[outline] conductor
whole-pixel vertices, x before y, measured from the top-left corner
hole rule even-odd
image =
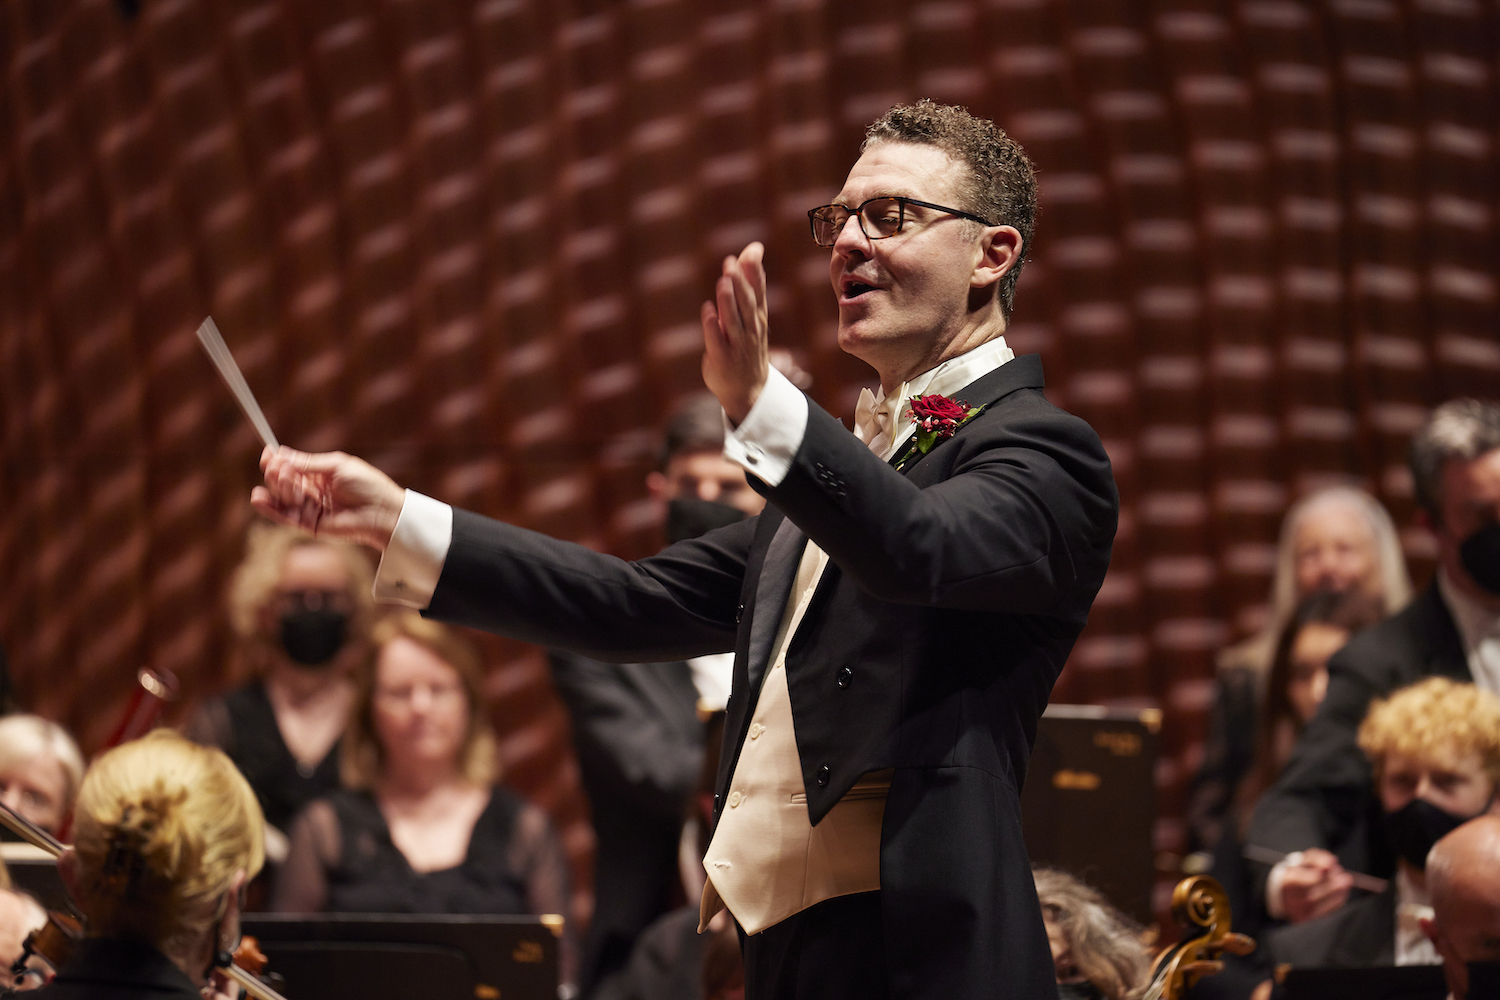
[[[726,411],[726,453],[769,501],[764,513],[630,563],[463,511],[402,488],[352,456],[266,449],[252,505],[272,519],[363,543],[384,552],[375,594],[443,619],[610,661],[667,661],[733,649],[735,661],[701,919],[727,907],[743,933],[748,998],[1054,997],[1053,967],[1023,840],[1018,800],[1039,716],[1107,570],[1119,504],[1108,460],[1092,429],[1046,402],[1038,357],[1015,358],[1003,339],[1035,213],[1035,176],[1022,148],[989,121],[926,101],[894,108],[869,127],[861,154],[835,201],[809,212],[813,240],[829,250],[840,347],[874,367],[882,385],[861,397],[853,435],[767,364],[766,286],[759,243],[725,260],[713,302],[703,304],[704,380]]]

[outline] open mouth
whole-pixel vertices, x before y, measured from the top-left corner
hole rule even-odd
[[[853,301],[868,293],[879,290],[877,286],[855,279],[845,279],[841,287],[843,301]]]

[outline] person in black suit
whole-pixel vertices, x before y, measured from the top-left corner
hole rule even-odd
[[[1047,402],[1038,358],[1014,358],[1002,338],[1035,208],[1035,178],[1021,148],[990,123],[928,102],[892,109],[874,125],[837,201],[810,212],[815,242],[829,248],[841,347],[875,367],[882,389],[860,401],[856,437],[768,366],[765,278],[759,243],[730,259],[704,312],[704,378],[729,420],[725,453],[745,465],[767,511],[632,564],[455,509],[401,489],[371,465],[346,455],[267,450],[252,504],[266,516],[385,548],[377,593],[425,607],[425,614],[607,659],[664,660],[735,649],[734,681],[716,790],[716,830],[706,858],[705,920],[726,904],[744,932],[747,997],[1054,997],[1054,972],[1021,832],[1019,798],[1038,719],[1108,567],[1119,501],[1103,444],[1088,425]]]
[[[230,1000],[240,990],[223,972],[224,961],[238,944],[242,889],[264,862],[263,822],[254,792],[224,752],[195,744],[169,730],[160,730],[107,751],[91,765],[80,788],[75,815],[75,844],[59,856],[58,873],[86,923],[86,934],[50,984],[35,993],[43,1000]]]
[[[1433,676],[1373,703],[1358,731],[1358,743],[1371,764],[1381,817],[1380,836],[1396,859],[1396,868],[1384,891],[1362,897],[1320,918],[1279,928],[1267,936],[1270,961],[1276,965],[1352,967],[1437,964],[1441,959],[1419,922],[1430,910],[1427,858],[1437,840],[1472,819],[1500,810],[1494,796],[1500,783],[1500,698],[1471,684]]]
[[[1248,844],[1297,856],[1267,872],[1263,865],[1256,889],[1271,916],[1299,922],[1332,912],[1349,897],[1351,869],[1383,877],[1394,871],[1394,861],[1378,834],[1378,804],[1372,790],[1370,769],[1354,737],[1371,699],[1428,676],[1443,676],[1500,692],[1500,603],[1500,406],[1460,399],[1438,407],[1413,440],[1410,463],[1422,520],[1437,536],[1439,569],[1435,580],[1396,616],[1358,635],[1329,661],[1329,691],[1316,716],[1304,731],[1282,776],[1254,811],[1247,837]]]
[[[600,981],[623,966],[639,934],[654,920],[680,903],[678,847],[686,807],[703,759],[703,729],[696,710],[697,695],[689,665],[684,659],[662,663],[610,664],[556,649],[548,652],[555,687],[570,711],[574,742],[598,846],[594,869],[595,908],[584,943],[579,986],[586,997]]]
[[[584,942],[579,988],[585,998],[606,978],[623,968],[640,933],[684,900],[678,854],[684,819],[703,764],[704,732],[700,711],[723,710],[731,684],[732,654],[717,654],[662,663],[610,664],[560,650],[548,651],[554,685],[570,713],[574,742],[598,845],[594,868],[595,907]],[[665,531],[670,544],[759,513],[765,500],[749,486],[743,468],[723,457],[723,415],[717,399],[704,392],[683,402],[665,424],[659,468],[647,476],[648,491],[666,512]]]

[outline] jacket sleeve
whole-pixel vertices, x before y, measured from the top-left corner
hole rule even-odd
[[[864,590],[882,600],[963,609],[1080,617],[1102,582],[1117,524],[1118,500],[1108,459],[1098,438],[1087,424],[1052,407],[1036,390],[1021,390],[978,418],[938,448],[953,448],[951,476],[921,488],[919,464],[909,478],[880,460],[821,408],[810,404],[806,434],[790,471],[777,488],[759,487]]]
[[[439,581],[424,615],[542,645],[565,649],[608,662],[667,661],[733,649],[746,562],[757,519],[752,518],[673,545],[649,559],[631,562],[455,508],[452,541]]]

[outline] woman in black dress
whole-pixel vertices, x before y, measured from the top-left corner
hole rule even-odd
[[[294,529],[257,524],[248,535],[246,557],[235,572],[230,589],[229,616],[240,640],[239,655],[253,680],[221,697],[207,700],[188,725],[187,734],[196,741],[224,749],[250,782],[269,826],[267,849],[274,864],[285,857],[285,829],[307,803],[338,788],[338,756],[335,751],[356,694],[352,674],[370,658],[369,630],[373,621],[372,574],[367,558],[351,544],[317,539]]]
[[[51,984],[36,993],[43,1000],[200,1000],[204,995],[225,1000],[236,992],[213,961],[219,951],[232,951],[238,943],[241,889],[263,864],[263,824],[253,791],[221,751],[196,745],[171,732],[160,730],[107,752],[91,765],[79,791],[75,813],[75,844],[59,857],[59,873],[87,922],[87,935]]]
[[[359,673],[356,699],[340,758],[344,789],[311,803],[293,825],[290,854],[278,882],[272,909],[284,912],[567,914],[569,904],[567,862],[559,839],[541,810],[495,783],[497,768],[494,736],[482,714],[480,663],[475,650],[447,627],[408,612],[381,622],[373,632],[377,650],[373,667]],[[562,982],[572,982],[571,935],[564,935]]]

